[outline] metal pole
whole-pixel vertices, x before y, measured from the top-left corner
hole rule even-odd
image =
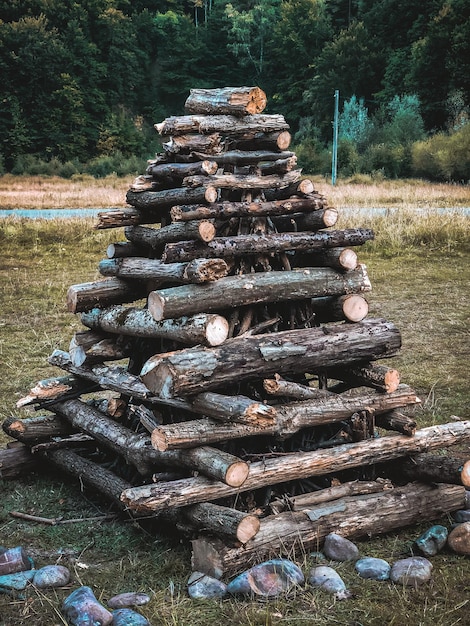
[[[333,139],[332,162],[332,185],[335,185],[336,181],[337,173],[337,160],[338,138],[339,114],[339,90],[335,90],[335,96],[334,94],[335,102],[334,116],[333,129]]]

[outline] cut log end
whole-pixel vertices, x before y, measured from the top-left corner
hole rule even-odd
[[[260,528],[260,520],[256,516],[252,515],[248,515],[240,521],[237,529],[236,534],[237,539],[243,544],[245,544],[257,534]]]
[[[463,466],[462,472],[461,473],[461,477],[462,483],[466,489],[470,489],[470,461],[466,461]]]
[[[334,226],[337,222],[338,218],[338,211],[334,208],[328,208],[324,210],[323,218],[323,222],[325,226],[326,227],[330,227]]]
[[[168,450],[168,442],[165,433],[161,432],[157,427],[151,434],[151,441],[152,445],[157,451],[164,452]]]
[[[352,294],[343,298],[342,307],[345,319],[352,322],[358,322],[362,320],[367,316],[369,308],[368,303],[366,299],[360,295],[356,294]]]
[[[339,258],[339,262],[341,267],[346,270],[352,270],[356,268],[358,263],[358,259],[357,255],[355,251],[349,248],[344,248],[340,253]]]
[[[249,114],[258,114],[262,112],[265,108],[267,103],[267,98],[265,92],[258,87],[255,87],[250,90],[249,95],[249,100],[246,106],[246,112]],[[237,95],[239,94],[234,93],[231,98],[230,102],[237,105]]]
[[[216,230],[214,225],[212,222],[204,220],[199,223],[198,227],[198,231],[200,240],[207,243],[213,240],[216,234]]]
[[[282,151],[287,150],[291,142],[291,134],[287,131],[282,131],[277,138],[276,143],[278,149]],[[306,193],[312,193],[313,191],[313,183],[312,185],[312,190],[308,192],[303,192]]]
[[[163,297],[156,291],[151,291],[148,296],[148,309],[150,313],[155,321],[162,321],[164,318],[164,313],[165,301]]]
[[[298,192],[303,193],[301,194],[308,195],[314,193],[314,186],[313,182],[309,179],[304,179],[298,184],[297,188]]]
[[[230,486],[234,488],[240,487],[246,480],[248,476],[249,472],[249,468],[248,464],[242,461],[240,461],[232,464],[227,470],[225,477],[225,483]]]
[[[206,202],[209,203],[213,203],[217,201],[218,195],[217,189],[214,187],[210,186],[205,189],[204,196]]]
[[[214,315],[207,325],[206,332],[207,345],[212,346],[217,346],[221,344],[228,338],[229,330],[229,324],[227,320],[223,317],[218,315]]]
[[[387,393],[391,393],[395,391],[398,387],[400,383],[400,374],[398,370],[394,369],[390,369],[385,372],[384,379],[385,389]]]

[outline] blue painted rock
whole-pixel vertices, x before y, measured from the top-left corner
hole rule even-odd
[[[71,593],[64,601],[62,606],[62,610],[68,622],[74,626],[107,626],[113,623],[113,615],[98,602],[91,588],[86,586],[82,586]]]
[[[430,561],[423,557],[409,557],[395,562],[392,566],[390,577],[393,582],[415,587],[426,582],[431,578],[432,568],[433,567]]]
[[[0,576],[0,591],[5,590],[24,590],[27,586],[29,582],[32,582],[35,574],[35,570],[25,570],[27,571],[16,572]]]
[[[255,566],[239,575],[226,586],[229,593],[233,594],[256,595],[264,597],[274,597],[286,592],[295,586],[303,584],[305,579],[303,574],[299,567],[291,561],[286,559],[273,559]]]
[[[355,564],[355,570],[362,578],[380,581],[388,580],[390,576],[391,567],[388,562],[379,558],[369,557],[365,557],[358,560]]]
[[[112,626],[151,626],[149,621],[145,617],[129,608],[122,608],[116,610],[112,612],[113,617]]]
[[[454,513],[453,516],[455,522],[460,524],[461,523],[465,523],[470,521],[470,510],[466,509],[467,510],[459,510]]]
[[[425,556],[434,556],[444,547],[447,541],[448,533],[447,528],[441,525],[434,525],[420,536],[415,542],[416,548]]]
[[[458,554],[465,555],[470,555],[470,522],[465,522],[455,527],[450,533],[448,539],[448,544],[451,549]]]
[[[32,569],[34,565],[32,561],[28,556],[22,547],[17,547],[6,549],[0,554],[0,576],[13,573]]]
[[[202,599],[223,598],[227,593],[227,586],[219,580],[197,571],[192,573],[188,580],[188,594],[193,599]]]
[[[60,587],[69,583],[70,579],[70,571],[66,567],[58,565],[48,565],[36,571],[33,580],[33,584],[38,588],[42,589]]]
[[[352,594],[348,591],[344,582],[338,573],[332,568],[328,566],[317,566],[311,570],[309,577],[309,582],[313,587],[318,588],[336,596],[337,599],[348,599]]]
[[[356,545],[349,540],[335,533],[331,533],[326,536],[323,548],[323,552],[329,559],[337,561],[343,561],[356,560],[359,555],[359,551]]]
[[[127,608],[135,606],[142,606],[146,604],[150,601],[150,596],[144,593],[134,592],[129,592],[125,593],[119,594],[110,598],[107,604],[110,608],[115,609]]]

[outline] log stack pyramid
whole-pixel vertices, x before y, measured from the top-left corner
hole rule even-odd
[[[467,465],[445,452],[449,446],[470,441],[470,422],[456,422],[417,430],[411,412],[420,401],[412,389],[399,381],[399,371],[383,363],[401,348],[400,331],[388,320],[369,318],[366,294],[371,288],[366,266],[358,262],[357,249],[375,236],[369,228],[335,229],[338,213],[299,171],[284,116],[263,114],[267,97],[257,86],[211,90],[191,89],[184,115],[167,118],[155,128],[164,139],[163,149],[127,192],[127,209],[101,212],[97,228],[125,228],[126,241],[110,245],[98,267],[103,279],[70,287],[66,298],[69,312],[80,315],[84,329],[73,336],[68,352],[56,350],[48,360],[63,371],[57,378],[40,381],[17,405],[34,405],[45,413],[22,419],[11,416],[3,424],[4,431],[20,443],[14,448],[36,463],[50,463],[74,475],[136,518],[151,517],[171,525],[192,540],[192,568],[220,577],[233,574],[273,555],[293,556],[317,548],[330,531],[354,538],[381,533],[464,508]]]

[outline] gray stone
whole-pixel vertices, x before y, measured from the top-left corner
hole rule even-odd
[[[338,573],[331,567],[322,565],[313,568],[310,573],[309,578],[309,583],[314,587],[335,595],[336,598],[340,600],[349,598],[352,594],[348,591],[344,582]]]
[[[90,587],[86,586],[82,586],[74,591],[63,600],[62,610],[69,624],[76,626],[108,626],[113,623],[113,615],[99,603]]]
[[[290,590],[291,588],[304,583],[304,575],[298,566],[290,560],[284,559],[272,559],[253,567],[239,575],[226,586],[229,593],[234,594],[255,595],[265,597],[275,597]]]
[[[122,608],[115,610],[112,614],[113,618],[112,625],[115,626],[151,626],[149,621],[145,617],[129,608]]]
[[[465,555],[470,555],[470,522],[465,522],[455,527],[450,533],[448,539],[448,544],[451,549],[458,554]]]
[[[349,540],[335,533],[331,533],[326,536],[323,548],[323,552],[329,559],[342,562],[343,561],[356,560],[359,555],[359,551],[356,545]]]
[[[416,547],[425,557],[436,555],[446,544],[448,536],[448,532],[447,528],[441,525],[434,525],[422,534],[415,542]]]
[[[135,606],[141,606],[146,604],[150,601],[150,597],[146,593],[130,592],[119,594],[110,598],[107,604],[110,608],[115,609],[127,608]]]
[[[48,565],[36,571],[33,580],[33,584],[40,589],[60,587],[68,584],[70,580],[70,571],[66,567],[59,565]]]
[[[362,578],[380,581],[388,580],[390,576],[391,567],[389,563],[383,559],[371,557],[365,557],[358,560],[355,564],[356,571]]]
[[[432,568],[433,567],[430,561],[423,557],[409,557],[395,562],[392,566],[390,577],[393,582],[409,586],[418,586],[426,582],[431,578]]]
[[[0,591],[5,590],[24,590],[27,586],[29,582],[32,582],[35,574],[35,570],[28,570],[24,571],[16,572],[0,576]]]
[[[460,510],[456,511],[453,515],[454,521],[459,524],[463,523],[470,522],[470,510],[466,509],[467,510]]]
[[[200,572],[193,572],[188,580],[188,594],[193,599],[200,599],[223,598],[227,593],[227,586],[219,580],[211,577]]]

